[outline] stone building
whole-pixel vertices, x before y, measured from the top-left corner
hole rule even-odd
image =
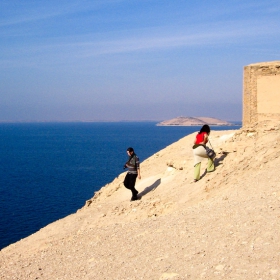
[[[261,125],[261,124],[272,123],[270,124],[280,123],[280,61],[275,61],[271,62],[268,62],[252,64],[244,67],[243,86],[243,126],[252,126],[256,124]]]

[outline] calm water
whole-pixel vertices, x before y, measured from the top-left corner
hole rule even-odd
[[[49,123],[27,124],[0,124],[0,241],[0,249],[25,237],[54,221],[73,213],[84,205],[86,200],[93,197],[95,191],[111,181],[123,171],[122,167],[127,158],[126,151],[127,147],[132,146],[142,161],[161,149],[187,135],[200,129],[200,127],[158,127],[152,121],[143,123]],[[214,130],[237,129],[241,126],[233,127],[215,127]]]

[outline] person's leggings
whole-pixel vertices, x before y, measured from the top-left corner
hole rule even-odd
[[[124,185],[126,188],[131,190],[133,197],[137,196],[138,192],[135,188],[135,184],[137,176],[137,174],[133,174],[127,173],[124,180]]]
[[[200,178],[200,174],[201,162],[197,163],[194,167],[194,178],[195,180],[199,180]],[[215,170],[215,168],[214,161],[212,159],[208,158],[207,171],[207,172],[211,172]]]

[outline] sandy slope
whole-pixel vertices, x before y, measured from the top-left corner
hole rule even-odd
[[[210,139],[218,154],[216,161],[217,167],[216,172],[206,175],[202,173],[202,180],[192,184],[193,160],[191,147],[195,134],[186,137],[160,151],[141,164],[142,180],[137,182],[137,189],[144,195],[140,201],[130,202],[130,192],[123,187],[122,182],[125,174],[122,174],[111,183],[104,187],[76,213],[49,225],[31,236],[5,248],[0,253],[0,279],[280,279],[280,125],[268,128],[233,131],[212,131]]]

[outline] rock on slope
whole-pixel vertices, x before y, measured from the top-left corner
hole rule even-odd
[[[280,279],[280,222],[280,177],[279,173],[280,161],[280,126],[263,129],[256,129],[233,131],[211,131],[211,142],[218,153],[216,160],[217,169],[214,173],[204,174],[199,182],[192,184],[193,161],[191,148],[194,134],[188,136],[158,152],[141,164],[142,178],[136,184],[143,197],[140,201],[130,202],[130,192],[123,187],[122,182],[125,174],[122,174],[111,183],[105,186],[76,213],[49,225],[33,235],[3,249],[0,253],[0,279]]]

